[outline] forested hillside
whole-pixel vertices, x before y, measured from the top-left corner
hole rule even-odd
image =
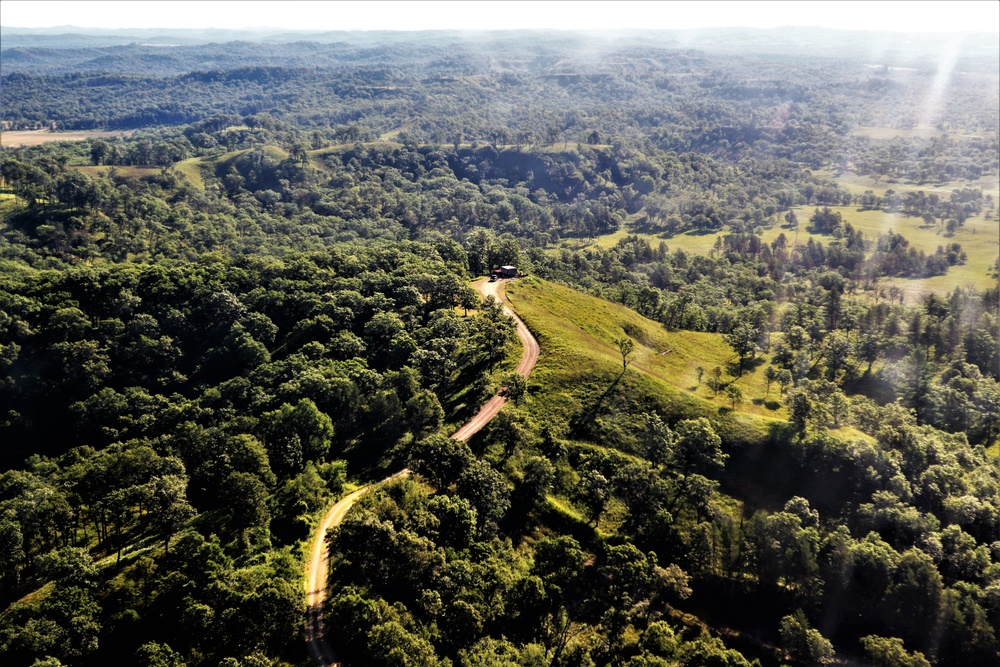
[[[819,31],[648,32],[599,38],[576,33],[242,34],[184,32],[56,36],[4,29],[0,88],[0,663],[15,665],[304,665],[304,548],[323,511],[342,494],[409,465],[415,475],[371,491],[331,535],[328,638],[349,665],[627,667],[858,664],[880,667],[1000,666],[1000,189],[997,45],[973,35],[944,61],[941,41]],[[468,284],[505,264],[523,274],[500,289],[542,345],[538,367],[527,382],[512,372],[519,349],[512,320]],[[469,444],[447,438],[498,391],[510,402]]]

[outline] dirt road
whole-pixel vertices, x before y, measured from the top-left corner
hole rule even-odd
[[[341,665],[323,630],[323,609],[325,598],[329,556],[325,539],[328,529],[338,525],[358,499],[378,484],[373,484],[359,489],[344,497],[330,508],[324,516],[313,539],[310,556],[306,570],[307,613],[306,624],[306,643],[313,662],[319,667],[337,667]],[[492,295],[504,304],[504,312],[515,319],[517,327],[517,334],[523,345],[522,356],[515,372],[527,377],[536,364],[539,354],[539,345],[525,325],[511,309],[499,289],[506,281],[490,283],[484,280],[476,283],[475,288],[484,296]],[[465,442],[487,424],[504,406],[507,400],[498,395],[486,402],[476,415],[450,437]],[[378,483],[379,484],[408,475],[411,471],[404,469]]]

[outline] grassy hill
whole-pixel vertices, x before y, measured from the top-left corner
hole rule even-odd
[[[565,391],[579,385],[579,368],[589,368],[592,375],[615,377],[621,373],[622,361],[614,340],[627,335],[635,340],[636,346],[625,377],[655,383],[674,401],[688,404],[699,412],[724,413],[733,406],[721,392],[715,397],[707,384],[710,371],[718,365],[723,371],[723,382],[737,385],[743,392],[745,402],[736,406],[736,411],[757,416],[785,419],[785,410],[778,402],[778,388],[773,384],[768,394],[764,377],[767,355],[760,356],[737,378],[737,357],[719,334],[687,331],[667,331],[662,324],[646,318],[623,306],[536,278],[529,278],[511,283],[507,288],[507,297],[541,342],[543,359],[533,377],[544,378],[547,384]],[[703,368],[705,373],[699,385],[697,367]]]
[[[541,347],[540,359],[529,380],[529,397],[522,407],[537,424],[566,424],[571,441],[612,447],[634,455],[642,452],[637,440],[643,413],[656,412],[669,422],[699,417],[708,418],[723,440],[723,447],[730,457],[723,480],[724,491],[746,503],[746,507],[778,508],[793,494],[805,495],[822,506],[832,506],[839,490],[822,488],[824,481],[798,474],[793,451],[797,437],[780,404],[777,387],[773,386],[765,404],[764,359],[738,378],[724,371],[723,382],[739,385],[745,398],[734,410],[722,393],[714,397],[704,381],[698,386],[695,368],[702,366],[708,372],[716,365],[734,370],[735,356],[719,334],[665,330],[663,326],[619,305],[533,277],[510,282],[506,291],[507,298],[538,339]],[[623,376],[621,356],[613,340],[629,334],[636,343],[634,358]],[[846,427],[829,433],[843,440],[871,439],[854,428]]]

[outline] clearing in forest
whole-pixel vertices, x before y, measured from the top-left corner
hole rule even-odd
[[[511,281],[507,288],[507,296],[514,308],[539,340],[543,355],[529,383],[540,386],[538,397],[543,409],[570,414],[583,408],[580,402],[581,389],[591,384],[593,390],[604,381],[609,386],[622,372],[622,356],[614,341],[626,336],[634,339],[635,347],[626,375],[666,401],[672,413],[692,412],[691,416],[708,415],[732,409],[732,403],[725,396],[725,387],[733,383],[743,393],[743,402],[736,405],[736,411],[764,417],[785,419],[785,409],[781,406],[778,385],[772,384],[768,393],[764,376],[768,355],[758,355],[754,362],[746,362],[743,377],[737,377],[737,357],[720,334],[688,331],[667,331],[662,324],[646,318],[623,306],[536,278]],[[716,365],[722,370],[722,388],[717,394],[710,389],[708,381]],[[704,368],[703,377],[698,381],[697,367]]]
[[[942,221],[928,225],[922,218],[877,210],[862,211],[855,207],[830,206],[831,211],[839,212],[844,220],[865,235],[865,239],[874,243],[878,236],[891,230],[907,239],[911,247],[930,255],[940,246],[958,242],[968,255],[965,264],[951,266],[946,274],[925,278],[892,277],[884,279],[879,285],[886,287],[895,285],[906,295],[906,303],[913,305],[923,296],[930,293],[944,295],[959,287],[985,290],[996,284],[992,269],[1000,254],[1000,220],[995,216],[989,220],[981,215],[970,218],[951,235],[946,232]],[[718,239],[728,234],[728,230],[706,233],[687,232],[671,236],[641,232],[626,227],[616,232],[595,238],[591,244],[570,240],[565,246],[574,249],[582,249],[590,245],[609,248],[628,235],[637,235],[656,247],[663,241],[672,252],[679,249],[689,253],[709,255]],[[794,208],[800,224],[797,231],[790,229],[786,224],[776,225],[764,231],[761,239],[770,244],[782,233],[790,245],[807,243],[811,239],[826,246],[837,239],[829,234],[815,234],[808,231],[810,217],[819,206],[811,205]]]
[[[9,147],[20,147],[41,145],[45,143],[63,141],[80,141],[92,138],[106,138],[131,135],[135,130],[115,131],[76,131],[54,132],[50,130],[25,130],[21,131],[5,131],[0,134],[0,146]]]

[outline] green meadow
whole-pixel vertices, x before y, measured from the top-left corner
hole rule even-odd
[[[887,213],[878,210],[860,211],[854,207],[829,207],[841,213],[845,221],[864,233],[866,239],[874,242],[878,235],[891,231],[903,235],[912,247],[932,255],[938,247],[958,242],[969,256],[965,264],[952,266],[945,275],[917,279],[905,278],[890,278],[879,283],[885,287],[896,286],[905,294],[906,302],[912,304],[927,293],[946,294],[958,287],[986,290],[996,283],[992,270],[1000,252],[1000,222],[995,218],[987,221],[982,215],[971,218],[953,234],[947,234],[942,225],[927,225],[922,218]],[[663,242],[672,250],[680,249],[687,253],[710,254],[718,238],[725,235],[728,231],[708,233],[683,233],[672,236],[637,231],[627,224],[622,230],[590,240],[571,239],[564,242],[564,247],[579,249],[590,247],[611,248],[626,236],[635,235],[646,240],[655,247]],[[770,244],[781,234],[785,235],[790,244],[807,244],[810,238],[826,245],[835,239],[831,235],[813,234],[807,230],[809,218],[817,206],[808,206],[795,209],[800,222],[798,231],[794,231],[783,225],[765,230],[761,238]]]
[[[709,418],[731,457],[726,469],[723,501],[732,504],[731,511],[740,513],[745,501],[749,507],[780,507],[790,494],[801,493],[804,482],[789,472],[794,469],[789,443],[796,437],[775,384],[768,394],[762,372],[766,367],[766,354],[739,378],[735,377],[735,357],[719,334],[665,330],[663,326],[621,306],[534,277],[509,282],[506,295],[513,306],[540,342],[541,354],[528,382],[528,396],[520,407],[535,424],[568,424],[571,448],[596,448],[634,440],[644,413],[658,413],[668,422],[701,417]],[[721,391],[716,397],[707,385],[708,374],[715,365],[723,368],[722,383],[739,386],[745,399],[734,408]],[[623,375],[621,355],[613,340],[629,334],[636,343],[634,357]],[[622,508],[613,503],[597,528],[600,533],[613,534],[621,520]],[[562,499],[550,509],[572,525],[581,523],[570,499]],[[868,436],[849,426],[828,432],[839,440],[871,440]],[[705,367],[706,375],[699,385],[695,368]],[[625,450],[626,455],[641,452]]]
[[[777,385],[772,385],[768,393],[764,378],[767,356],[761,356],[739,377],[735,376],[737,359],[720,334],[686,331],[667,331],[662,324],[643,317],[623,306],[536,278],[528,278],[510,283],[507,288],[507,298],[538,339],[542,350],[539,363],[531,377],[531,384],[541,392],[537,398],[550,410],[564,414],[579,402],[579,389],[588,384],[614,381],[622,372],[622,358],[613,340],[629,335],[636,342],[635,351],[622,380],[639,382],[668,402],[692,408],[700,415],[725,413],[733,407],[721,391],[716,397],[707,385],[711,370],[718,365],[723,371],[723,384],[735,384],[743,392],[744,402],[736,405],[736,411],[761,417],[785,419],[785,409],[780,405]],[[704,368],[704,376],[699,384],[697,367]]]

